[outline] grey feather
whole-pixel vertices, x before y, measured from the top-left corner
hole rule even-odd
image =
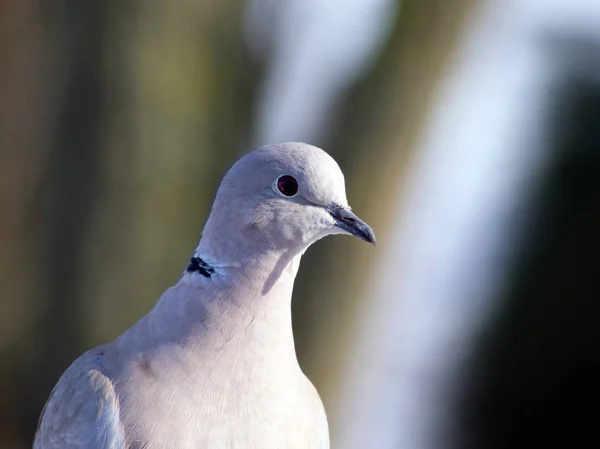
[[[118,400],[112,383],[104,373],[102,362],[102,348],[98,348],[84,354],[71,365],[63,375],[54,389],[44,409],[36,437],[34,448],[74,449],[79,448],[102,449],[119,449],[125,447],[124,432],[120,422]]]

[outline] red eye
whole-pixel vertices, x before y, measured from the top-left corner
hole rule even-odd
[[[283,195],[288,197],[292,197],[297,194],[298,190],[298,184],[296,180],[292,176],[288,175],[282,175],[277,180],[277,187],[279,191]]]

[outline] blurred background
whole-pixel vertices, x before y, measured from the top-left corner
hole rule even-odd
[[[310,249],[303,260],[292,306],[299,361],[320,392],[328,412],[333,449],[451,449],[595,446],[600,377],[600,3],[596,0],[262,0],[231,1],[1,0],[0,5],[0,448],[30,448],[39,413],[58,377],[82,351],[115,338],[151,308],[162,291],[178,279],[198,239],[223,172],[241,155],[264,143],[301,140],[322,147],[335,157],[346,174],[349,201],[378,234],[377,249],[350,238],[329,238]]]

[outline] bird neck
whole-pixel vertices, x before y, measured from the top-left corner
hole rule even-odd
[[[225,245],[215,245],[210,239],[202,238],[186,270],[191,275],[198,274],[213,281],[217,285],[228,289],[239,287],[259,297],[273,294],[279,296],[286,295],[291,298],[293,285],[299,266],[301,256],[306,248],[301,247],[275,248],[265,245],[252,248],[240,245],[235,245],[235,236]]]
[[[136,348],[146,348],[153,339],[147,336],[158,335],[196,351],[208,341],[212,341],[217,346],[236,347],[228,342],[233,341],[254,348],[255,352],[268,353],[275,357],[288,359],[292,367],[297,365],[295,354],[291,316],[291,299],[294,281],[299,265],[301,253],[292,257],[276,252],[267,252],[249,259],[244,259],[238,263],[213,262],[214,256],[197,253],[179,282],[164,293],[152,311],[128,332],[137,339]]]
[[[286,251],[272,251],[263,252],[237,261],[225,260],[216,256],[198,252],[191,258],[185,274],[193,277],[200,276],[199,282],[213,282],[215,286],[230,290],[242,289],[248,294],[257,299],[268,296],[291,297],[294,282],[300,263],[301,253]]]

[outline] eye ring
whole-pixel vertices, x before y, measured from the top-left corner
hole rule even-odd
[[[290,175],[281,175],[276,179],[275,184],[276,191],[283,196],[287,198],[292,198],[297,195],[298,191],[298,183],[295,178]]]

